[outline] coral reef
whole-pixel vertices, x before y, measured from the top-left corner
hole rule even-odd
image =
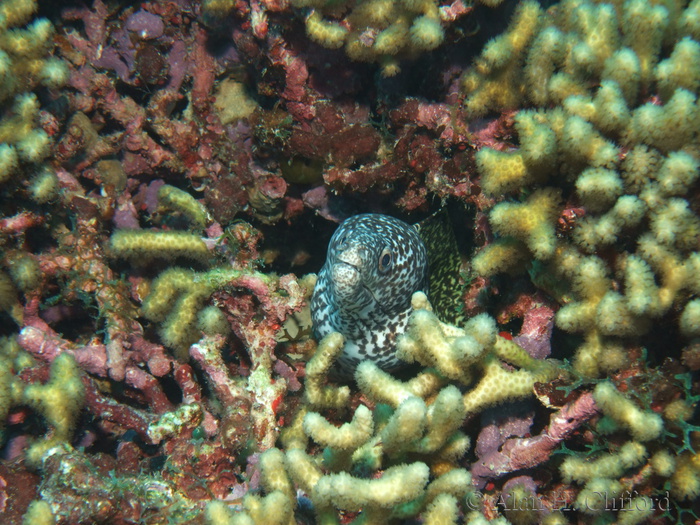
[[[312,499],[318,521],[333,520],[339,509],[350,512],[362,511],[363,519],[384,521],[412,516],[432,508],[439,497],[447,500],[441,503],[451,512],[456,513],[458,504],[470,491],[469,474],[454,463],[465,453],[469,439],[459,430],[466,413],[461,394],[453,385],[440,389],[440,379],[434,374],[432,379],[422,377],[400,386],[406,394],[399,400],[393,391],[400,382],[390,379],[384,387],[382,381],[370,380],[369,375],[385,374],[369,361],[364,361],[369,370],[357,372],[361,391],[374,403],[391,396],[394,404],[377,404],[372,412],[364,403],[356,406],[349,422],[337,427],[316,410],[342,409],[350,394],[346,387],[328,387],[321,392],[308,388],[306,398],[307,405],[301,408],[294,421],[282,436],[285,453],[274,447],[261,455],[261,484],[267,493],[261,505],[269,505],[281,516],[280,523],[287,523],[296,502],[293,486],[297,485]],[[342,350],[343,337],[332,333],[322,340],[308,367],[310,385],[324,378],[327,368]],[[261,501],[252,498],[244,500],[245,513],[256,523],[263,523],[256,516]],[[315,458],[305,451],[309,437],[322,450]],[[368,478],[367,473],[382,469],[381,478]],[[439,472],[429,484],[430,470]],[[434,397],[430,404],[424,400],[429,396]],[[220,522],[210,517],[211,524]]]
[[[36,524],[434,523],[505,524],[627,523],[690,524],[700,519],[700,284],[700,107],[700,3],[696,0],[563,0],[558,2],[438,1],[204,0],[58,3],[0,0],[0,522]],[[365,360],[350,380],[337,373],[343,336],[313,337],[309,302],[335,225],[359,213],[389,214],[421,229],[437,211],[458,235],[431,266],[436,275],[445,261],[461,266],[443,291],[436,287],[413,294],[408,327],[396,337],[399,368],[388,373]]]
[[[318,523],[337,519],[337,510],[361,514],[361,520],[389,522],[421,514],[427,522],[452,516],[449,522],[456,523],[456,516],[470,508],[463,500],[472,492],[470,472],[458,466],[471,441],[460,429],[467,417],[497,403],[532,395],[534,383],[551,379],[558,374],[552,363],[535,360],[516,344],[496,335],[494,321],[485,315],[470,321],[465,329],[442,323],[434,316],[424,294],[418,291],[414,296],[410,327],[399,343],[399,356],[432,365],[407,382],[401,381],[382,371],[370,360],[362,362],[354,375],[361,395],[360,404],[352,403],[350,421],[338,426],[334,419],[347,410],[350,392],[346,386],[324,385],[327,374],[342,350],[344,341],[340,334],[332,333],[322,339],[307,368],[305,401],[290,425],[280,436],[284,451],[274,447],[261,455],[261,484],[267,495],[262,499],[245,499],[243,514],[224,513],[219,505],[209,505],[209,523],[224,523],[246,517],[260,524],[259,511],[275,509],[281,523],[287,523],[296,504],[293,487],[302,489],[313,502]],[[450,379],[466,384],[471,383],[476,363],[481,363],[481,378],[472,389],[463,395]],[[518,371],[506,371],[500,358],[523,367]],[[318,451],[314,456],[306,452],[309,446]],[[321,414],[319,410],[328,411],[330,419]]]

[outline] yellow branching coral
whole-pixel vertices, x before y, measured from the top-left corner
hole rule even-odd
[[[454,496],[447,494],[440,494],[428,507],[423,518],[426,525],[440,525],[456,524],[459,513],[458,505],[458,501]]]
[[[19,302],[16,288],[13,283],[11,278],[4,272],[0,271],[0,311],[8,312],[18,323],[21,318],[22,307]]]
[[[111,236],[109,243],[109,249],[115,256],[125,258],[134,261],[149,261],[155,259],[183,257],[203,262],[208,262],[211,256],[210,252],[202,238],[192,233],[177,231],[118,230]]]
[[[689,414],[687,403],[683,399],[672,403],[662,416],[639,406],[638,402],[620,391],[608,379],[597,384],[593,392],[593,399],[604,416],[595,422],[595,429],[600,435],[628,433],[633,439],[621,445],[612,440],[607,443],[609,449],[602,453],[593,450],[586,457],[579,454],[567,455],[559,467],[563,482],[583,485],[576,496],[575,507],[582,513],[599,516],[612,510],[619,511],[617,523],[646,523],[654,509],[651,498],[642,494],[641,488],[654,476],[654,486],[663,486],[665,480],[673,496],[678,499],[697,497],[700,485],[698,476],[700,461],[693,465],[696,454],[685,452],[680,457],[665,447],[670,445],[663,436],[672,434],[671,428]],[[670,428],[663,428],[670,423]]]
[[[526,268],[529,261],[529,252],[523,243],[511,237],[505,237],[496,240],[485,247],[476,254],[472,260],[472,267],[477,274],[484,276],[490,276],[500,273],[506,273],[513,274],[522,273]]]
[[[584,335],[573,363],[577,372],[592,377],[625,363],[620,339],[643,335],[653,321],[675,311],[680,331],[690,338],[700,333],[700,308],[692,295],[698,293],[697,280],[691,277],[699,266],[700,217],[686,196],[695,191],[700,173],[700,151],[698,91],[700,87],[700,43],[696,32],[697,6],[683,3],[659,4],[643,0],[613,3],[565,0],[545,13],[540,12],[532,28],[521,21],[522,14],[516,14],[508,33],[518,33],[524,46],[518,58],[499,51],[496,43],[490,44],[464,77],[467,111],[474,114],[532,104],[514,115],[519,146],[510,150],[483,148],[475,155],[484,191],[494,197],[518,191],[525,198],[520,202],[498,202],[488,216],[497,238],[474,257],[474,269],[485,277],[500,272],[534,271],[532,261],[538,261],[536,275],[552,274],[561,279],[563,307],[555,317],[558,327]],[[596,254],[628,238],[624,251],[610,262]],[[478,102],[492,83],[506,92],[483,103]],[[560,218],[565,200],[576,212],[571,227]],[[530,3],[522,1],[518,13],[525,13]],[[535,207],[534,199],[545,199]]]
[[[210,504],[207,511],[210,523],[259,523],[262,510],[276,512],[283,524],[296,503],[296,490],[305,492],[313,503],[317,522],[336,522],[339,511],[360,512],[363,521],[387,523],[419,516],[427,523],[453,523],[466,509],[464,500],[471,491],[471,475],[457,463],[468,450],[470,439],[461,429],[467,416],[505,400],[521,398],[531,394],[534,382],[552,378],[557,372],[549,362],[533,359],[519,346],[496,335],[496,324],[488,315],[475,316],[462,328],[439,322],[435,316],[425,294],[418,292],[411,298],[414,310],[410,327],[399,346],[403,357],[429,366],[407,381],[398,380],[369,361],[361,362],[356,371],[356,382],[368,404],[358,404],[353,412],[343,410],[350,402],[350,389],[327,384],[329,371],[343,346],[343,337],[334,332],[320,341],[315,355],[307,365],[305,402],[280,439],[283,449],[274,448],[263,453],[260,460],[265,497],[245,497],[242,512],[233,512],[218,504]],[[340,425],[337,417],[349,413],[353,415]],[[448,383],[452,380],[460,383],[463,389]]]
[[[468,385],[478,378],[477,384],[462,397],[466,413],[474,413],[506,400],[517,399],[531,395],[535,381],[545,381],[556,376],[556,370],[547,362],[534,359],[515,343],[496,336],[496,323],[488,316],[484,314],[471,318],[463,329],[441,323],[432,313],[424,309],[418,309],[412,314],[407,332],[397,342],[398,356],[409,362],[417,361],[426,366],[434,367],[442,375]],[[414,308],[425,303],[424,294],[416,292],[413,302]],[[364,368],[361,373],[358,368],[358,384],[367,381],[362,376],[367,373]],[[507,370],[501,362],[517,366],[519,370]],[[374,387],[380,391],[384,389],[384,384]]]
[[[273,448],[262,453],[260,457],[261,473],[262,473],[261,484],[269,494],[277,490],[288,497],[291,501],[296,502],[296,495],[293,485],[285,472],[285,456],[279,449]]]
[[[311,360],[307,365],[306,372],[307,376],[305,394],[307,400],[312,407],[337,408],[345,406],[350,396],[350,389],[346,386],[340,387],[328,386],[324,384],[328,373],[334,361],[342,352],[344,341],[343,335],[337,333],[332,333],[327,336],[319,343],[319,347]]]
[[[438,4],[435,0],[414,0],[407,2],[388,0],[371,0],[353,5],[347,11],[340,4],[323,0],[292,0],[294,7],[311,8],[305,20],[307,34],[311,40],[326,48],[337,49],[344,47],[347,54],[352,60],[381,63],[383,76],[393,76],[399,71],[398,60],[402,58],[410,58],[426,51],[430,51],[438,47],[444,39],[444,31]]]
[[[355,408],[350,421],[340,425],[336,419],[349,402],[349,388],[326,385],[328,373],[343,344],[343,337],[333,332],[321,340],[316,353],[307,366],[306,401],[279,441],[285,450],[271,449],[261,456],[262,484],[269,499],[274,494],[285,494],[290,505],[294,506],[295,488],[305,492],[313,502],[318,522],[334,522],[339,511],[362,511],[362,519],[386,523],[416,516],[437,524],[445,512],[451,516],[464,511],[463,501],[472,488],[469,472],[456,466],[468,449],[471,440],[460,430],[467,415],[506,399],[523,397],[531,392],[533,381],[553,376],[550,365],[533,359],[515,344],[497,338],[495,322],[486,315],[472,319],[464,329],[438,322],[424,293],[416,293],[413,298],[416,318],[428,317],[416,324],[421,333],[419,341],[405,343],[415,348],[419,360],[432,361],[435,367],[423,370],[410,380],[403,382],[382,371],[371,361],[361,362],[356,371],[356,381],[371,410],[361,403]],[[445,371],[452,370],[454,377],[463,382],[472,382],[484,367],[478,363],[490,358],[505,375],[487,372],[472,396],[449,384]],[[245,514],[231,514],[230,518],[256,520],[253,506],[244,502]],[[508,372],[501,362],[507,362],[521,369]],[[307,450],[318,450],[319,445],[323,450],[313,456]],[[437,356],[445,350],[450,357],[443,359]],[[456,371],[460,362],[467,372]],[[222,510],[218,507],[212,507],[211,512]],[[330,417],[322,411],[330,409]]]
[[[342,47],[349,31],[338,23],[322,19],[320,12],[313,10],[306,20],[306,27],[307,33],[312,40],[325,47],[332,49]]]
[[[428,481],[429,471],[425,464],[418,462],[410,464],[392,467],[386,470],[380,478],[369,480],[356,478],[346,473],[331,474],[321,477],[313,490],[314,498],[321,507],[333,507],[345,510],[359,510],[368,507],[390,508],[418,497],[424,489]]]
[[[409,397],[406,401],[401,403],[381,431],[380,437],[383,448],[386,453],[390,455],[394,455],[399,451],[405,450],[414,442],[421,438],[425,431],[427,408],[424,401],[417,397]]]
[[[224,502],[216,500],[209,502],[206,508],[205,516],[209,525],[290,525],[294,523],[293,516],[293,508],[288,497],[280,492],[276,491],[262,498],[252,494],[247,494],[243,499],[243,511],[237,512],[231,511]]]
[[[436,392],[446,382],[435,370],[427,369],[409,381],[403,382],[395,378],[388,373],[383,371],[368,361],[364,361],[358,367],[355,374],[356,382],[362,391],[372,399],[377,402],[385,403],[396,408],[404,401],[413,396],[424,398]]]
[[[633,438],[640,441],[649,441],[659,437],[663,429],[663,421],[661,417],[653,412],[640,409],[635,403],[619,392],[611,382],[605,381],[598,384],[594,391],[594,399],[604,414],[608,416],[621,425],[625,426],[630,432]]]
[[[524,87],[520,81],[520,68],[524,60],[529,46],[539,27],[542,9],[536,1],[525,1],[519,5],[507,31],[490,41],[472,69],[466,73],[462,80],[463,91],[467,94],[465,105],[469,113],[476,116],[484,115],[488,110],[500,108],[516,108],[525,94]]]
[[[158,212],[168,211],[178,213],[188,219],[195,228],[202,229],[210,223],[212,219],[204,206],[200,203],[190,194],[178,188],[166,184],[160,187],[158,191]]]
[[[40,500],[33,500],[30,504],[23,518],[23,525],[54,525],[56,521],[50,506],[46,501]]]
[[[700,497],[700,454],[684,453],[677,459],[677,466],[671,477],[671,493],[676,497],[680,499],[693,500]]]
[[[25,387],[23,393],[23,402],[37,409],[45,418],[50,427],[50,431],[46,438],[33,444],[27,454],[28,461],[35,465],[39,464],[43,456],[52,448],[58,446],[64,446],[70,442],[71,435],[78,416],[83,405],[84,388],[80,375],[80,370],[73,357],[66,353],[60,353],[51,365],[49,381],[45,384],[30,384]]]
[[[638,443],[630,441],[623,445],[617,453],[606,454],[592,461],[575,456],[568,456],[561,465],[560,470],[566,483],[573,481],[581,483],[596,478],[618,478],[628,470],[641,464],[646,457],[646,450],[644,446]]]
[[[196,273],[192,271],[178,268],[172,268],[162,273],[154,282],[150,293],[145,300],[142,306],[142,314],[150,320],[161,323],[160,334],[163,341],[168,347],[175,349],[179,357],[186,360],[188,347],[200,338],[200,332],[198,328],[198,315],[203,309],[206,301],[216,288],[206,281],[198,282]]]
[[[28,191],[30,198],[34,201],[40,204],[45,204],[55,199],[59,193],[59,181],[57,176],[51,168],[47,166],[42,166],[34,176],[30,179]]]
[[[32,174],[38,168],[30,187],[30,196],[39,203],[46,202],[58,192],[58,181],[51,167],[43,162],[51,151],[52,140],[39,124],[40,103],[33,91],[39,87],[55,88],[63,85],[68,80],[68,68],[62,61],[49,56],[53,45],[54,28],[46,18],[31,19],[39,7],[35,0],[5,0],[0,3],[0,100],[7,109],[0,120],[0,183],[6,183],[15,177],[31,179],[24,174]]]
[[[29,354],[22,350],[15,337],[0,337],[0,437],[4,437],[3,432],[10,411],[13,406],[23,402],[23,385],[16,376],[16,372],[33,363],[33,359]]]
[[[240,270],[228,267],[215,268],[202,273],[177,267],[173,267],[164,271],[152,282],[150,292],[144,300],[141,309],[142,315],[149,320],[159,324],[159,334],[164,344],[175,352],[176,357],[182,360],[187,360],[189,347],[204,335],[227,335],[230,331],[230,325],[223,312],[215,306],[207,305],[207,301],[215,291],[222,289],[236,280],[246,278],[263,286],[274,287],[279,284],[279,277],[249,270]],[[299,290],[296,281],[291,284],[295,292]]]
[[[496,205],[492,210],[489,217],[494,230],[500,235],[513,237],[524,242],[536,259],[547,259],[553,255],[557,243],[555,229],[555,225],[561,198],[560,192],[552,188],[535,191],[524,203],[516,203],[506,202]]]
[[[506,152],[485,148],[476,153],[477,164],[482,175],[482,187],[487,194],[493,195],[518,189],[525,183],[533,183],[546,178],[555,165],[557,150],[553,131],[546,123],[544,116],[533,111],[520,111],[515,118],[515,125],[522,142],[522,147],[516,151]]]
[[[330,423],[318,413],[314,412],[310,412],[305,415],[304,422],[304,429],[308,436],[318,443],[322,445],[339,449],[355,449],[368,440],[372,433],[374,428],[371,411],[365,405],[360,405],[355,411],[351,422],[345,424],[338,428]]]
[[[362,511],[363,518],[381,522],[404,519],[424,511],[435,520],[437,508],[446,507],[458,512],[458,504],[470,490],[471,478],[465,469],[453,469],[429,482],[430,472],[428,466],[423,462],[404,463],[388,467],[378,476],[370,478],[356,476],[346,472],[325,473],[314,459],[301,449],[295,448],[284,452],[274,448],[261,454],[261,483],[267,495],[263,497],[247,495],[243,502],[244,511],[232,512],[221,502],[209,503],[207,510],[207,520],[213,525],[239,523],[272,523],[293,524],[292,511],[296,503],[295,485],[307,494],[313,502],[318,522],[335,522],[338,511]]]

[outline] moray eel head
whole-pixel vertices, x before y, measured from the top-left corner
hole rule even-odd
[[[411,296],[416,290],[428,291],[428,263],[426,250],[416,228],[392,217],[374,214],[363,214],[349,218],[336,230],[329,244],[326,262],[319,274],[311,305],[314,329],[318,338],[334,331],[339,332],[346,337],[344,351],[338,362],[341,369],[351,371],[361,359],[373,359],[381,368],[390,369],[399,364],[394,355],[395,338],[404,330],[411,308]]]

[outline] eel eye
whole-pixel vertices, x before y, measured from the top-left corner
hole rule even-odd
[[[347,241],[347,233],[342,233],[337,239],[335,244],[342,249],[344,249]]]
[[[383,272],[387,271],[391,266],[393,259],[391,250],[389,248],[385,248],[380,255],[379,260],[379,270]]]

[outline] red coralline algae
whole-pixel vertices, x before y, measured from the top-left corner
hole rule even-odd
[[[157,39],[164,35],[165,25],[161,16],[141,9],[128,17],[125,24],[126,29],[137,34],[138,38],[146,40]]]
[[[39,476],[24,469],[17,465],[8,464],[4,461],[0,466],[0,512],[7,523],[21,523],[24,514],[29,504],[36,496],[40,479]]]
[[[515,437],[507,439],[496,448],[487,453],[483,454],[471,469],[472,474],[477,481],[477,486],[483,486],[488,479],[499,478],[504,474],[534,467],[549,460],[551,454],[559,445],[563,441],[593,416],[597,414],[598,410],[591,394],[587,393],[582,395],[576,400],[566,405],[559,411],[551,416],[549,424],[541,434],[533,437]]]

